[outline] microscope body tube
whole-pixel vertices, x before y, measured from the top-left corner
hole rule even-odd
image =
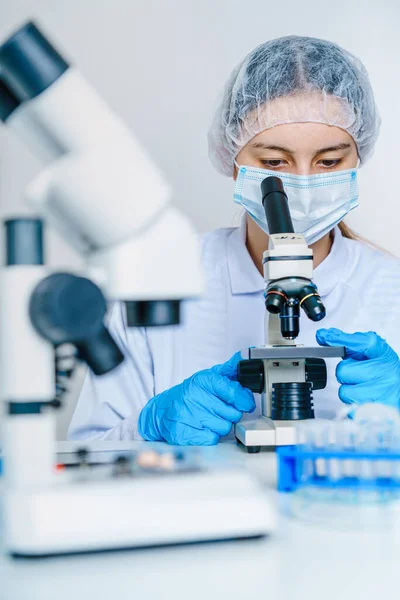
[[[69,67],[57,80],[37,96],[22,103],[7,117],[6,124],[17,133],[20,138],[32,147],[34,154],[40,158],[43,147],[47,149],[45,160],[50,162],[68,153],[81,152],[88,148],[93,149],[113,144],[115,150],[115,143],[129,143],[137,154],[142,156],[142,163],[148,162],[147,170],[151,169],[153,177],[162,179],[142,146],[133,136],[131,131],[101,98],[95,89],[83,76],[77,68]]]
[[[171,194],[169,187],[142,147],[119,117],[115,115],[76,69],[70,67],[49,88],[33,99],[23,103],[10,115],[6,122],[33,150],[39,156],[43,155],[42,149],[46,148],[48,166],[32,184],[27,197],[28,202],[38,211],[49,211],[55,221],[65,220],[67,208],[89,246],[100,248],[123,240],[147,225],[168,204]],[[60,186],[68,183],[62,174],[71,170],[70,176],[77,179],[66,189],[61,191]],[[78,209],[83,201],[82,212]]]

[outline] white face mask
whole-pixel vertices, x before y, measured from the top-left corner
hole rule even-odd
[[[308,244],[312,244],[320,239],[334,228],[348,213],[359,205],[358,198],[357,169],[352,169],[305,176],[273,171],[251,167],[237,165],[238,173],[234,190],[234,201],[245,208],[256,223],[268,234],[268,227],[261,195],[261,183],[266,177],[271,176],[279,177],[282,181],[289,202],[289,206],[295,232],[303,234]]]

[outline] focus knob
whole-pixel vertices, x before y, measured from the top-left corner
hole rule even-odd
[[[238,362],[238,382],[244,387],[250,389],[254,393],[261,393],[264,391],[265,381],[264,367],[263,360],[259,359],[251,359]]]
[[[55,273],[40,281],[31,294],[29,308],[29,314],[31,322],[38,334],[46,340],[56,346],[68,343],[74,344],[78,350],[79,357],[84,360],[96,375],[103,375],[116,367],[123,361],[124,357],[121,351],[104,324],[104,319],[107,308],[106,301],[100,289],[90,280],[67,273]]]
[[[326,364],[324,360],[319,358],[307,358],[305,361],[306,378],[307,382],[312,383],[313,390],[320,390],[325,388],[327,384],[327,371]]]
[[[30,300],[30,316],[32,323],[39,334],[47,340],[56,345],[67,343],[77,343],[95,336],[103,327],[103,323],[107,308],[105,299],[100,289],[91,280],[68,273],[54,273],[41,280],[33,291]]]

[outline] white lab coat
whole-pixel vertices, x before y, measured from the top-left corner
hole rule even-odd
[[[161,328],[135,329],[126,328],[121,305],[116,303],[110,314],[109,329],[125,354],[126,360],[114,371],[99,378],[88,372],[69,430],[69,439],[140,439],[137,429],[137,421],[141,410],[149,399],[198,371],[225,361],[238,350],[264,344],[264,322],[265,310],[263,298],[264,282],[245,246],[245,220],[239,228],[220,229],[205,236],[203,242],[203,266],[206,276],[206,291],[201,299],[183,302],[183,317],[181,326]],[[399,354],[400,347],[400,262],[386,254],[374,249],[363,243],[346,239],[336,227],[330,255],[314,270],[314,279],[328,314],[322,323],[314,323],[302,315],[298,343],[314,346],[316,330],[321,327],[336,327],[347,332],[374,330],[385,338]],[[336,359],[328,359],[328,387],[313,394],[316,416],[332,418],[342,405],[338,397],[338,386],[335,376]],[[256,396],[257,410],[246,418],[253,418],[260,413],[260,398]]]

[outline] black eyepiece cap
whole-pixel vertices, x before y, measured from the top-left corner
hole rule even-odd
[[[278,192],[283,193],[286,197],[286,195],[281,178],[271,176],[264,179],[261,184],[261,188],[263,200],[269,194],[274,192]]]
[[[39,95],[48,88],[68,69],[69,65],[47,39],[33,22],[28,22],[12,35],[0,48],[0,66],[1,76],[6,85],[19,102],[29,100]]]
[[[1,78],[0,79],[0,120],[5,122],[8,118],[21,103]]]

